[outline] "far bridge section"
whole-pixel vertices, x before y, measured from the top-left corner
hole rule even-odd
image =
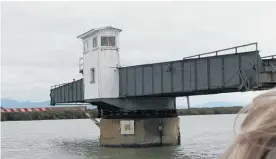
[[[262,57],[262,63],[264,68],[265,69],[260,72],[260,77],[261,85],[256,89],[262,90],[269,89],[275,87],[276,83],[276,58],[275,60],[276,55],[272,55],[268,56]]]
[[[263,85],[263,80],[270,83],[269,87],[275,86],[275,79],[270,78],[266,78],[268,70],[265,70],[265,66],[270,66],[276,63],[274,59],[265,60],[263,61],[260,56],[257,43],[243,45],[203,54],[196,55],[184,58],[183,60],[160,63],[140,65],[137,66],[123,67],[119,69],[119,78],[120,76],[119,85],[119,93],[120,97],[151,96],[171,96],[175,97],[180,96],[185,96],[220,93],[235,92],[246,91],[260,89]],[[251,51],[241,52],[239,50],[250,46],[255,48]],[[220,55],[220,52],[232,51],[232,54],[228,54]],[[270,71],[275,70],[272,66]]]
[[[50,95],[50,99],[51,97],[50,103],[51,105],[55,105],[57,103],[84,103],[84,92],[83,79],[79,79],[79,80],[61,84],[52,86],[51,88]]]

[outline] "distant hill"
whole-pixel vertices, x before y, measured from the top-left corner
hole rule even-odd
[[[197,105],[195,105],[191,104],[191,107],[204,108],[219,107],[225,107],[240,106],[244,106],[248,103],[236,102],[230,102],[218,101],[214,101],[212,102],[208,102],[203,104]],[[180,108],[184,108],[184,109],[188,107],[185,105],[178,105],[175,107]]]
[[[11,99],[6,98],[2,98],[1,101],[1,107],[8,108],[24,108],[39,107],[43,107],[50,106],[50,101],[37,102],[29,101],[19,101]]]
[[[213,102],[208,102],[201,105],[195,106],[198,107],[223,107],[238,106],[245,106],[246,104],[247,103],[237,102],[229,102],[219,101],[215,101]]]

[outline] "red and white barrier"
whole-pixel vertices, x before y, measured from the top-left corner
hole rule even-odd
[[[52,107],[36,108],[5,108],[1,107],[1,112],[40,112],[52,110],[53,111],[63,111],[67,110],[80,111],[85,111],[86,109],[86,107],[81,106],[79,107]]]
[[[51,108],[8,108],[10,109],[6,108],[8,109],[3,108],[2,107],[1,112],[35,112],[35,111],[39,112],[48,111],[46,110],[51,110]]]

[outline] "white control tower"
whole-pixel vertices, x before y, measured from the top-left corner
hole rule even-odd
[[[78,36],[78,38],[82,39],[83,43],[83,58],[80,59],[80,72],[83,73],[84,81],[84,100],[90,99],[105,98],[115,98],[119,97],[119,77],[118,66],[120,65],[119,50],[119,34],[122,30],[108,26],[103,28],[93,29],[88,31]]]

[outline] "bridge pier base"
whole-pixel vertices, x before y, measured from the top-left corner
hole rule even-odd
[[[117,119],[101,119],[100,124],[100,142],[101,146],[110,147],[140,147],[157,146],[161,146],[180,145],[180,134],[179,121],[179,117],[167,117],[165,118],[137,118],[133,119],[129,118],[128,119],[124,118],[120,119],[116,118]]]

